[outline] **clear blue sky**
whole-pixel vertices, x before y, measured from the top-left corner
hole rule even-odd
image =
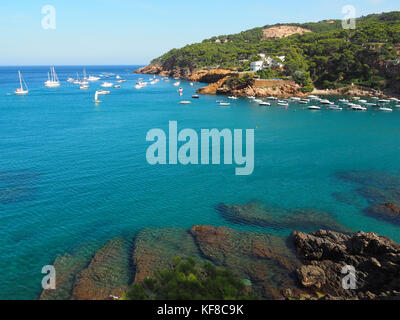
[[[341,7],[350,4],[356,7],[357,16],[396,10],[400,10],[400,0],[249,0],[243,1],[227,0],[77,0],[1,0],[0,5],[0,65],[48,65],[71,64],[85,65],[96,64],[144,64],[172,48],[179,47],[216,35],[235,33],[254,27],[283,22],[300,22],[317,21],[330,18],[342,18]],[[45,30],[41,28],[42,7],[49,4],[56,8],[56,30]]]

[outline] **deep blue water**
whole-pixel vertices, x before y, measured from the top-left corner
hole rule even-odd
[[[55,67],[63,86],[56,89],[44,88],[43,83],[47,77],[48,67],[23,67],[22,71],[30,90],[27,96],[10,95],[18,85],[17,67],[0,67],[0,299],[35,299],[41,291],[41,267],[52,262],[58,255],[89,243],[102,243],[116,236],[131,238],[144,227],[159,226],[182,226],[188,228],[195,224],[226,225],[232,227],[288,235],[292,230],[283,228],[273,229],[239,226],[224,220],[214,208],[219,202],[245,203],[251,200],[258,200],[268,205],[290,208],[315,208],[329,212],[341,223],[354,230],[375,231],[400,241],[400,227],[366,216],[361,212],[369,205],[363,197],[351,205],[340,202],[331,195],[336,192],[354,194],[357,186],[336,178],[336,172],[352,170],[377,170],[398,176],[400,156],[400,111],[388,113],[374,111],[360,112],[324,110],[313,112],[292,104],[287,110],[279,106],[259,107],[245,99],[234,101],[230,107],[219,107],[215,102],[222,97],[203,96],[189,105],[180,105],[173,78],[170,82],[161,81],[155,85],[138,90],[133,88],[139,77],[148,80],[151,76],[133,74],[134,66],[108,67],[86,67],[89,74],[117,74],[128,80],[120,89],[111,88],[111,95],[101,96],[102,104],[93,103],[94,93],[102,81],[92,84],[90,90],[84,91],[64,81],[70,76],[82,71],[82,67]],[[150,166],[146,161],[146,149],[150,144],[145,139],[147,131],[153,128],[162,128],[167,132],[169,120],[177,120],[179,129],[188,128],[199,129],[225,128],[238,129],[255,128],[255,170],[252,176],[235,176],[235,166],[214,165],[184,166]],[[195,84],[193,88],[186,82],[181,82],[186,100],[203,84]],[[108,80],[115,83],[115,75]]]

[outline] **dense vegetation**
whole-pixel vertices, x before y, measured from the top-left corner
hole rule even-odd
[[[188,259],[182,260],[177,257],[172,268],[167,270],[160,270],[155,273],[154,278],[145,279],[143,283],[134,283],[130,288],[124,299],[131,300],[229,300],[234,300],[257,299],[257,296],[245,291],[245,285],[233,275],[231,271],[218,269],[209,263],[199,267],[193,259]]]
[[[255,28],[238,34],[215,37],[196,44],[188,45],[181,49],[174,49],[153,61],[162,64],[168,68],[172,67],[187,68],[191,70],[196,68],[217,67],[229,68],[240,71],[249,71],[250,62],[259,59],[259,54],[263,53],[269,56],[286,56],[284,73],[278,69],[272,69],[261,73],[260,77],[271,78],[290,76],[297,82],[303,84],[307,91],[314,85],[320,88],[335,88],[355,84],[381,89],[385,88],[389,84],[385,70],[388,61],[394,60],[399,56],[400,48],[400,12],[390,12],[371,15],[357,19],[357,28],[353,30],[346,30],[341,27],[341,21],[336,20],[302,24],[285,24],[298,26],[309,29],[314,32],[270,41],[262,41],[263,35],[263,28]]]

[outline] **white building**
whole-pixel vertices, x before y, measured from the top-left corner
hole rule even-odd
[[[264,66],[264,62],[262,61],[258,61],[254,62],[251,62],[250,66],[250,70],[253,72],[256,72],[262,70]]]

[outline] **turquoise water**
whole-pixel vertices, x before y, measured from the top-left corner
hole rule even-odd
[[[293,104],[287,110],[279,106],[259,107],[245,99],[234,101],[230,107],[219,107],[215,102],[222,97],[203,96],[189,105],[180,105],[173,79],[138,90],[133,88],[138,78],[148,79],[152,76],[131,74],[135,66],[107,67],[87,67],[88,73],[96,75],[108,73],[120,76],[128,80],[120,89],[111,88],[111,95],[99,97],[103,102],[97,106],[93,101],[94,92],[101,82],[94,84],[86,92],[66,82],[66,78],[82,71],[81,67],[56,67],[61,82],[61,88],[51,89],[42,87],[47,75],[47,67],[26,67],[21,70],[30,89],[29,96],[16,96],[11,94],[17,86],[17,68],[0,67],[0,299],[35,299],[41,291],[42,266],[52,263],[58,255],[89,243],[103,243],[111,238],[121,236],[130,239],[142,228],[156,226],[182,226],[188,228],[195,224],[225,225],[236,228],[283,234],[288,234],[292,231],[283,227],[278,229],[259,228],[234,224],[223,219],[214,208],[219,202],[245,203],[251,200],[257,200],[269,205],[287,208],[316,208],[330,213],[342,224],[354,230],[375,231],[400,241],[399,226],[366,216],[362,212],[369,204],[361,197],[353,205],[340,202],[331,194],[339,192],[352,195],[357,185],[338,179],[335,173],[351,170],[376,170],[399,176],[400,146],[400,111],[389,113],[372,111],[362,112],[324,110],[313,112]],[[177,120],[179,129],[192,128],[196,130],[218,128],[244,129],[255,128],[255,170],[252,176],[235,176],[235,166],[214,165],[182,166],[150,166],[146,161],[146,149],[150,144],[145,139],[147,131],[153,128],[162,128],[167,132],[169,120]],[[204,85],[182,82],[185,99],[189,99],[196,89]],[[115,82],[113,75],[108,80]]]

